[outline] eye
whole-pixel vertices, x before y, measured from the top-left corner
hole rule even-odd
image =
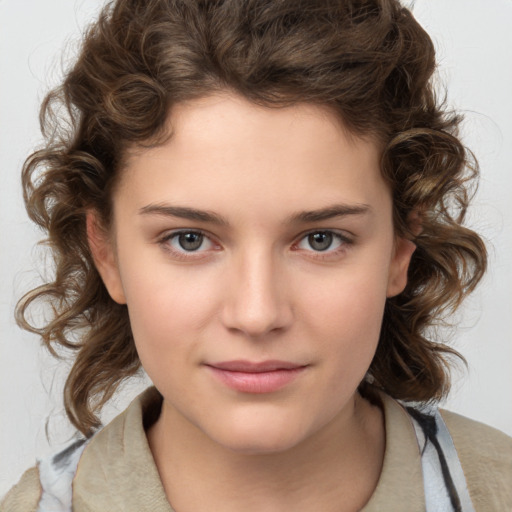
[[[350,240],[338,233],[331,231],[315,231],[307,234],[301,239],[297,245],[297,248],[304,250],[312,250],[316,252],[333,252],[344,245],[349,244]]]
[[[211,249],[214,245],[213,243],[206,235],[199,231],[180,231],[166,235],[161,241],[170,251],[178,253],[193,253],[202,252]]]

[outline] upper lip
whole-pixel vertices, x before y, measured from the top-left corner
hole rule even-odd
[[[214,368],[227,371],[250,373],[260,373],[279,370],[290,370],[304,367],[305,365],[295,363],[286,361],[274,360],[270,360],[259,362],[255,362],[244,360],[235,360],[229,361],[210,363],[207,365]]]

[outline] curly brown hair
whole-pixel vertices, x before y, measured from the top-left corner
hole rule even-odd
[[[111,223],[111,199],[127,148],[137,144],[150,145],[166,140],[165,122],[172,105],[228,89],[259,105],[274,108],[306,102],[330,107],[354,135],[374,135],[383,145],[382,172],[393,192],[394,222],[397,235],[412,239],[417,247],[410,265],[407,287],[403,293],[387,301],[379,345],[362,390],[376,386],[399,400],[435,400],[449,391],[449,356],[458,354],[433,336],[431,327],[446,313],[454,310],[479,281],[486,268],[486,251],[480,236],[462,225],[479,170],[473,157],[456,136],[461,119],[437,99],[431,82],[436,63],[432,41],[407,9],[396,0],[118,0],[107,5],[85,34],[79,56],[60,87],[48,93],[40,112],[45,145],[26,160],[23,170],[24,196],[29,217],[45,230],[55,263],[55,279],[25,294],[16,308],[19,325],[38,334],[55,356],[65,347],[77,353],[65,386],[64,399],[69,420],[82,432],[90,435],[99,424],[97,414],[121,382],[140,369],[126,307],[111,300],[95,267],[87,241],[85,216],[87,210],[95,209],[107,230]],[[27,319],[28,309],[37,300],[51,305],[53,316],[43,327],[34,327]],[[421,231],[411,227],[411,214],[420,220]]]

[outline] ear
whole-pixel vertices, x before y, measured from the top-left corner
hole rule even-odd
[[[405,288],[407,284],[407,277],[409,265],[416,246],[413,242],[405,238],[397,238],[395,245],[395,251],[390,265],[388,277],[387,297],[389,298],[400,294]]]
[[[126,302],[114,246],[112,241],[101,225],[97,213],[92,210],[88,210],[86,214],[86,227],[89,247],[96,267],[112,299],[119,304],[126,304]]]

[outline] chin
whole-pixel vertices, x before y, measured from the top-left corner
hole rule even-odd
[[[258,425],[251,425],[244,428],[239,425],[228,428],[218,436],[211,436],[217,443],[233,452],[243,455],[258,455],[273,454],[285,452],[295,447],[305,440],[306,435],[293,429],[289,426],[273,424],[270,429],[268,425],[264,426]]]

